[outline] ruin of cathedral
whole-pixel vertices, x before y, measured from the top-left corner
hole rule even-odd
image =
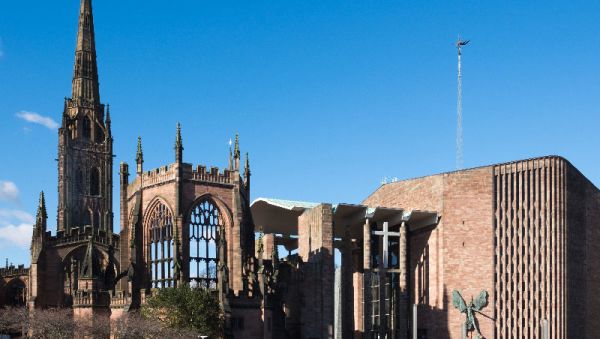
[[[565,158],[550,156],[480,167],[383,184],[360,203],[321,203],[262,198],[252,200],[250,163],[236,136],[226,169],[196,165],[184,154],[185,128],[174,129],[174,156],[159,168],[144,168],[143,140],[139,139],[134,165],[119,164],[119,211],[113,212],[113,139],[110,116],[120,112],[101,103],[91,0],[81,0],[71,97],[65,100],[58,136],[58,204],[56,230],[49,228],[44,197],[41,193],[31,243],[31,267],[7,265],[0,269],[0,305],[27,305],[30,310],[60,307],[72,308],[75,319],[90,316],[120,318],[140,308],[155,290],[186,284],[215,290],[223,309],[227,336],[234,338],[461,338],[466,308],[475,306],[477,327],[484,338],[541,338],[544,330],[550,338],[600,338],[600,285],[597,278],[600,266],[600,191]],[[121,232],[113,233],[115,220]]]

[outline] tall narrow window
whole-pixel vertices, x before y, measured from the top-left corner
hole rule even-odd
[[[86,139],[90,139],[91,137],[91,122],[89,118],[88,117],[84,117],[83,120],[83,130],[82,128],[83,138]]]
[[[77,195],[81,195],[85,194],[84,190],[85,184],[84,186],[83,173],[81,169],[77,169],[76,171],[75,178],[75,187],[76,193]]]
[[[174,287],[173,272],[174,244],[173,237],[173,218],[172,213],[166,205],[159,201],[151,209],[146,220],[146,227],[150,233],[150,260],[151,278],[152,288]]]
[[[219,229],[222,225],[221,212],[211,201],[205,200],[196,205],[191,212],[189,222],[190,260],[189,264],[190,280],[191,285],[198,286],[198,285],[210,288],[216,288],[216,284],[217,278],[216,274],[217,268],[217,238]]]
[[[93,196],[97,196],[100,195],[100,176],[99,169],[95,167],[93,167],[90,172],[90,185],[89,194]]]
[[[102,128],[99,124],[96,124],[95,127],[95,140],[97,143],[101,143],[104,142],[105,137],[104,132]]]

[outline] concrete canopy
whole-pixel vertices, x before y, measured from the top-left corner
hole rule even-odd
[[[397,225],[403,221],[407,223],[409,231],[413,231],[425,227],[437,224],[438,220],[438,212],[420,211],[416,210],[411,211],[398,208],[370,207],[363,205],[341,203],[333,205],[334,237],[343,237],[348,231],[353,238],[361,238],[366,218],[373,222],[387,222],[391,225]],[[257,230],[262,229],[264,233],[271,233],[292,236],[298,236],[298,217],[306,210],[316,207],[320,203],[263,198],[258,198],[251,204],[251,210]]]

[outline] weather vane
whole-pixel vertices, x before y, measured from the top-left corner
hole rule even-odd
[[[466,327],[468,331],[475,329],[477,339],[484,339],[480,332],[474,317],[474,312],[480,313],[481,309],[487,305],[487,301],[488,293],[484,290],[480,292],[478,296],[475,300],[471,299],[471,301],[468,306],[465,301],[461,295],[457,290],[452,291],[453,299],[453,303],[454,307],[458,309],[462,313],[466,313]]]

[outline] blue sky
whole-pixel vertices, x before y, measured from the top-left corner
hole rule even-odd
[[[172,162],[176,122],[182,122],[186,162],[224,167],[227,160],[228,140],[240,132],[242,152],[249,151],[253,174],[252,195],[314,201],[359,202],[377,188],[384,177],[407,178],[454,170],[456,115],[456,53],[453,43],[459,33],[471,42],[463,53],[464,164],[469,167],[551,154],[564,155],[598,186],[600,179],[598,154],[600,111],[600,38],[600,3],[593,1],[262,1],[243,2],[223,1],[127,1],[106,0],[94,2],[97,46],[102,101],[111,104],[115,145],[115,176],[120,161],[134,162],[136,137],[142,135],[146,169]],[[0,10],[0,256],[16,263],[29,263],[28,247],[39,191],[47,192],[50,229],[55,230],[57,191],[57,134],[55,122],[60,122],[64,96],[70,96],[79,1],[1,1]]]

